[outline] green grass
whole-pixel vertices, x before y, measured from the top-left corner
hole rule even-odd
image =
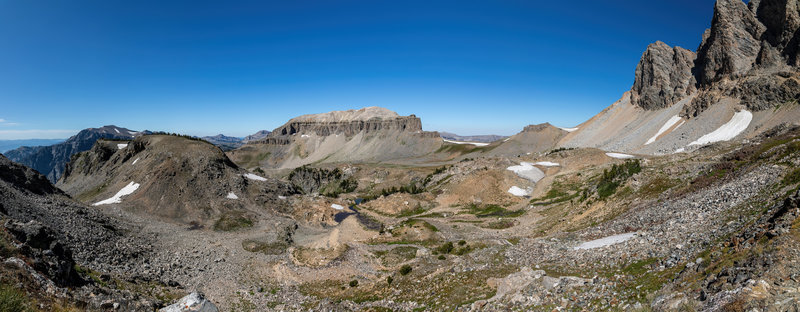
[[[231,212],[223,215],[215,222],[214,227],[214,231],[235,231],[240,229],[249,228],[254,225],[254,221],[247,217],[241,212]]]
[[[33,307],[34,305],[31,299],[27,297],[23,291],[16,287],[3,284],[5,285],[0,285],[0,311],[7,312],[32,312],[34,311]]]
[[[250,252],[261,253],[268,255],[277,255],[281,254],[286,251],[289,246],[286,242],[274,242],[268,243],[254,240],[250,239],[245,239],[247,240],[242,241],[242,245],[243,249]]]
[[[412,227],[419,224],[420,225],[425,228],[433,232],[439,232],[439,229],[434,226],[426,221],[418,219],[409,219],[400,223],[400,226],[405,226]]]
[[[796,168],[791,172],[784,177],[781,183],[782,185],[786,185],[786,186],[795,184],[800,183],[800,168]]]
[[[513,218],[521,216],[525,213],[525,210],[518,210],[514,211],[508,210],[498,205],[492,204],[478,205],[473,203],[465,207],[465,213],[472,214],[479,218],[487,218],[491,217],[500,218],[500,217]]]

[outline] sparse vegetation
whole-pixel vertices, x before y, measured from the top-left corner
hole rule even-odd
[[[214,230],[219,231],[233,231],[246,228],[252,227],[254,224],[254,222],[242,212],[231,212],[227,214],[223,214],[215,223],[214,226]]]
[[[504,208],[498,205],[492,204],[479,205],[472,203],[465,207],[465,212],[474,215],[479,218],[487,218],[491,217],[498,218],[502,217],[509,218],[513,218],[518,217],[524,214],[526,212],[523,210],[511,211]]]
[[[640,162],[637,158],[633,160],[627,160],[622,164],[615,164],[609,169],[605,169],[597,184],[596,190],[599,198],[604,199],[614,194],[617,190],[617,188],[629,178],[635,174],[641,172],[641,167]]]
[[[399,272],[401,275],[405,275],[409,274],[412,270],[412,267],[409,265],[404,265],[400,268]]]
[[[275,255],[282,254],[290,246],[286,243],[281,241],[269,243],[250,239],[245,239],[247,240],[242,241],[242,245],[243,249],[250,252],[254,252],[261,253],[269,255]]]
[[[7,312],[34,312],[33,303],[21,289],[10,285],[2,284],[0,287],[0,311]]]

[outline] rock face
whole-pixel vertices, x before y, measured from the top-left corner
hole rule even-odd
[[[660,41],[648,46],[636,68],[635,79],[631,94],[633,104],[648,110],[662,109],[671,106],[695,91],[695,80],[691,72],[695,56],[694,52],[678,47],[671,47]]]
[[[55,233],[40,222],[34,220],[24,223],[14,220],[8,220],[4,225],[5,229],[23,246],[20,249],[24,255],[32,261],[31,266],[36,270],[42,273],[60,287],[80,285],[85,281],[74,271],[75,263],[73,259],[71,250],[60,242]]]
[[[64,171],[64,167],[73,155],[90,149],[98,139],[132,139],[140,133],[128,129],[117,127],[112,125],[99,128],[91,128],[82,130],[76,135],[61,143],[49,146],[23,147],[4,153],[9,159],[34,169],[47,177],[47,179],[54,183],[60,178]]]
[[[277,202],[277,195],[288,195],[290,191],[288,186],[273,179],[256,180],[245,176],[248,172],[240,169],[219,149],[203,140],[171,135],[145,135],[120,145],[118,141],[98,141],[91,150],[76,155],[68,165],[64,175],[58,184],[60,188],[77,199],[89,204],[95,204],[109,198],[119,197],[121,206],[135,212],[159,216],[171,221],[208,223],[220,215],[231,212],[242,212],[254,207],[269,207]],[[228,193],[234,193],[237,199],[228,198]],[[123,190],[131,191],[121,196],[117,196]]]
[[[421,120],[414,115],[402,116],[385,108],[375,107],[368,107],[357,110],[339,111],[295,117],[276,129],[263,139],[250,142],[244,146],[229,153],[230,158],[242,167],[249,168],[261,167],[270,168],[293,168],[312,163],[355,162],[375,162],[420,156],[431,153],[441,146],[442,141],[437,132],[426,132],[422,130]]]
[[[698,83],[702,86],[706,86],[725,78],[735,78],[745,75],[753,67],[761,49],[761,36],[766,29],[742,0],[717,0],[711,27],[706,31],[697,53],[697,59],[695,63],[695,73]]]

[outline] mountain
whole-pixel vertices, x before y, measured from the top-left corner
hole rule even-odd
[[[340,111],[300,116],[292,119],[260,140],[252,141],[238,149],[228,153],[231,159],[238,164],[247,168],[261,167],[270,168],[292,168],[313,163],[356,162],[376,162],[414,157],[427,154],[437,150],[443,143],[437,132],[426,132],[422,130],[421,120],[414,115],[400,116],[396,113],[387,109],[378,107],[369,107],[356,110]]]
[[[244,143],[248,143],[254,141],[260,140],[266,138],[270,133],[270,131],[266,130],[262,130],[250,135],[246,136],[243,140]]]
[[[219,147],[224,151],[227,151],[235,149],[243,145],[243,138],[233,137],[226,136],[222,134],[219,134],[215,136],[207,136],[200,138],[211,143]]]
[[[222,215],[246,214],[248,210],[256,210],[266,206],[279,206],[276,196],[290,194],[287,186],[275,180],[255,176],[241,169],[228,159],[222,151],[204,140],[174,135],[159,134],[141,136],[129,142],[99,140],[90,150],[77,154],[67,166],[57,186],[75,198],[89,204],[100,206],[108,204],[121,206],[127,210],[181,223],[193,222],[204,225],[210,225]]]
[[[485,143],[489,143],[500,140],[506,138],[506,136],[492,135],[483,135],[461,136],[453,133],[447,132],[440,132],[439,133],[442,138],[447,140],[463,142],[472,142]]]
[[[67,139],[22,139],[20,140],[0,140],[0,153],[4,153],[11,150],[16,149],[23,146],[43,146],[55,144],[60,143]]]
[[[800,50],[800,20],[798,7],[794,1],[780,0],[751,1],[747,4],[739,0],[720,0],[716,2],[711,26],[704,34],[696,53],[679,47],[671,47],[660,41],[647,47],[636,69],[633,87],[616,102],[564,137],[558,144],[565,147],[594,147],[606,150],[645,154],[667,154],[696,149],[706,144],[735,139],[750,139],[773,128],[790,126],[800,121],[800,75],[798,57]]]
[[[48,146],[22,147],[3,153],[11,160],[20,163],[36,170],[46,176],[51,182],[55,183],[62,175],[66,164],[74,154],[85,151],[90,149],[98,139],[131,139],[141,133],[124,128],[111,125],[105,127],[84,129],[74,136],[61,143]]]

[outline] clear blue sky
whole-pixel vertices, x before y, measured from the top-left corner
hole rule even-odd
[[[695,50],[711,20],[714,0],[599,1],[595,0],[559,1],[373,1],[116,1],[0,0],[0,139],[66,137],[80,129],[112,124],[137,130],[150,129],[198,135],[224,134],[242,136],[264,129],[272,130],[296,115],[381,105],[403,115],[414,114],[422,118],[424,128],[467,134],[514,134],[529,124],[550,122],[558,126],[573,126],[584,121],[618,99],[632,85],[635,66],[647,45],[657,40]]]

